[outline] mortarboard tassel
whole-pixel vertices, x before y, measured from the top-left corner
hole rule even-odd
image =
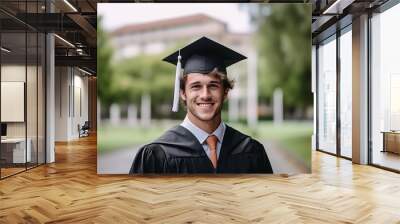
[[[179,108],[179,97],[180,87],[180,83],[181,67],[181,59],[180,50],[179,52],[177,64],[175,80],[174,95],[172,111],[175,112],[177,112]]]

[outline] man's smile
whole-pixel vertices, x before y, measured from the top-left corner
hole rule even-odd
[[[213,103],[197,103],[197,107],[198,106],[206,108],[211,107],[215,104]]]

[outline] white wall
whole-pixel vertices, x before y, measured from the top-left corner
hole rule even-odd
[[[37,157],[40,163],[44,163],[45,156],[44,155],[45,146],[44,137],[45,132],[44,127],[45,124],[44,109],[45,92],[43,79],[44,75],[39,65],[38,67],[29,65],[28,66],[17,64],[3,64],[1,67],[2,84],[1,95],[2,101],[1,105],[2,115],[2,120],[7,122],[7,137],[12,138],[24,138],[26,135],[29,140],[30,144],[28,147],[32,150],[32,161],[35,162]],[[16,118],[6,118],[7,113],[8,114]],[[8,84],[11,89],[5,88]],[[17,99],[14,95],[20,95]],[[19,83],[19,87],[15,85]],[[24,117],[26,112],[26,118]],[[24,94],[26,90],[26,95]]]
[[[55,140],[58,141],[67,141],[79,138],[78,128],[78,124],[83,125],[88,119],[88,78],[75,68],[69,67],[56,67],[56,77],[55,110],[56,127]]]
[[[81,127],[83,125],[85,121],[88,121],[88,77],[86,76],[81,76],[82,74],[80,71],[75,69],[74,72],[74,83],[73,81],[74,90],[72,98],[74,99],[74,106],[72,109],[72,114],[71,127],[72,127],[70,135],[72,135],[72,138],[77,138],[79,137],[78,128],[78,123]]]
[[[5,82],[10,81],[11,81],[25,82],[26,69],[25,65],[2,65],[1,68],[1,81]],[[26,123],[24,122],[8,122],[7,125],[7,136],[10,137],[25,137],[25,129]],[[1,110],[7,110],[7,108],[1,108]]]
[[[27,96],[26,100],[27,124],[29,129],[36,133],[37,114],[36,113],[37,106],[42,107],[42,104],[38,105],[37,92],[36,94],[37,89],[36,70],[36,66],[14,65],[2,65],[1,72],[2,77],[1,80],[4,84],[8,82],[22,82],[26,84],[26,96]],[[2,113],[11,113],[7,110],[19,110],[13,113],[23,113],[19,115],[19,122],[12,122],[11,129],[14,124],[17,125],[25,123],[23,116],[25,108],[24,107],[24,100],[25,96],[18,96],[19,100],[16,103],[20,104],[19,109],[15,108],[14,109],[3,105]],[[25,136],[24,126],[22,131],[20,131],[21,136]],[[23,90],[19,90],[19,94],[24,94]],[[9,98],[6,96],[2,96],[2,98]],[[24,80],[26,76],[29,80]]]
[[[55,70],[55,141],[68,141],[68,135],[69,103],[69,98],[68,91],[69,93],[70,75],[70,69],[66,67],[56,67]]]

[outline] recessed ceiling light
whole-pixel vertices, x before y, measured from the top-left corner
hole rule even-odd
[[[356,0],[336,0],[325,10],[324,10],[322,14],[326,15],[329,14],[342,14],[344,9],[346,8],[354,2]]]
[[[78,10],[69,2],[67,1],[69,0],[64,0],[64,1],[73,11],[78,12]]]
[[[7,53],[10,53],[12,51],[4,47],[1,47],[1,51],[3,51]]]
[[[84,73],[90,76],[93,75],[87,71],[82,69],[78,67],[78,71],[79,70]]]
[[[60,36],[56,34],[53,35],[68,45],[74,48],[75,48],[75,45],[74,45],[65,39]]]

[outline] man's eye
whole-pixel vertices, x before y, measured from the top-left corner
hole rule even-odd
[[[213,84],[214,85],[209,85],[209,88],[214,89],[220,88],[219,87],[219,85]]]
[[[200,85],[195,85],[191,86],[191,89],[199,89],[200,87]]]

